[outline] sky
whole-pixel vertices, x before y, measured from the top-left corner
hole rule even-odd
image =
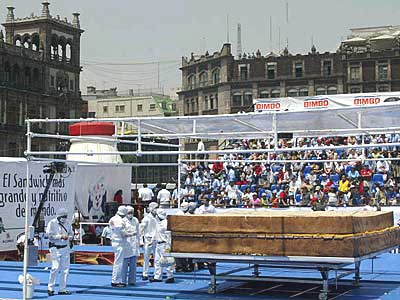
[[[81,62],[83,69],[81,76],[81,93],[86,94],[86,86],[92,85],[100,89],[115,87],[122,93],[128,89],[141,90],[163,87],[165,94],[172,88],[180,88],[181,80],[179,68],[182,56],[190,56],[191,51],[197,54],[204,54],[207,49],[210,53],[219,51],[227,40],[227,31],[235,55],[237,39],[236,24],[241,23],[242,33],[242,50],[251,54],[259,49],[264,55],[272,51],[277,52],[288,44],[291,54],[309,52],[313,42],[319,52],[336,51],[342,39],[350,34],[350,28],[390,25],[400,25],[400,1],[396,0],[216,0],[194,1],[190,0],[50,0],[50,15],[72,20],[72,12],[80,12],[81,28],[85,30],[81,40]],[[0,17],[5,21],[8,5],[15,6],[15,17],[25,17],[31,14],[41,15],[41,0],[7,0],[0,2]]]

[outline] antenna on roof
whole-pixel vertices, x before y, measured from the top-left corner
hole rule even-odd
[[[280,25],[278,28],[278,53],[280,53],[281,49],[281,36]]]
[[[289,5],[287,0],[286,3],[286,22],[289,23]]]
[[[269,25],[269,34],[270,48],[272,52],[272,16],[270,16]]]
[[[241,32],[241,25],[239,22],[237,25],[237,56],[239,59],[242,55],[242,49]]]
[[[229,14],[227,14],[227,21],[226,19],[227,23],[227,43],[229,43]]]

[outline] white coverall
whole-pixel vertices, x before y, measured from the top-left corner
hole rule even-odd
[[[155,257],[156,241],[157,223],[158,223],[157,219],[153,215],[152,213],[148,213],[142,220],[140,226],[141,236],[143,237],[144,245],[144,250],[143,273],[143,277],[148,277],[149,270],[150,256],[152,253]]]
[[[49,242],[56,246],[49,248],[52,263],[52,267],[51,267],[48,285],[48,290],[53,292],[58,272],[60,272],[59,292],[63,292],[66,291],[66,285],[69,272],[70,264],[70,248],[69,244],[73,239],[73,233],[71,225],[68,222],[62,223],[56,218],[54,218],[47,224],[46,232],[49,238]],[[61,239],[62,236],[68,236],[68,239],[66,240]]]
[[[109,223],[112,232],[111,237],[111,245],[114,251],[114,261],[112,273],[112,283],[118,284],[119,283],[123,283],[123,276],[122,276],[125,251],[129,246],[127,239],[127,235],[126,228],[127,225],[123,218],[117,214],[110,219]]]
[[[136,266],[137,258],[140,254],[139,248],[140,246],[139,237],[140,239],[139,228],[139,222],[137,218],[133,217],[130,220],[127,216],[123,220],[126,224],[127,246],[124,250],[124,258],[122,270],[122,283],[127,283],[131,285],[136,284]],[[129,272],[127,271],[129,267]]]
[[[164,220],[159,221],[157,225],[157,233],[156,237],[157,243],[155,255],[154,266],[154,279],[158,280],[162,280],[162,276],[163,268],[160,263],[161,258],[163,257],[165,253],[167,248],[170,248],[171,242],[171,235],[170,231],[167,231],[167,219],[162,219]],[[170,266],[166,267],[167,279],[173,278],[173,265],[168,265]]]

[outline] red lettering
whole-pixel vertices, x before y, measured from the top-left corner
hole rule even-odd
[[[328,100],[324,99],[326,100],[313,100],[305,101],[304,104],[304,108],[315,108],[328,107],[329,103]]]
[[[355,98],[353,103],[355,104],[353,105],[376,105],[380,103],[380,98],[368,97],[366,98]]]
[[[255,105],[255,109],[256,111],[261,110],[279,110],[281,106],[279,102],[275,103],[256,103]]]

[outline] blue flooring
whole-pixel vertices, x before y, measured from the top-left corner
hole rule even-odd
[[[219,293],[213,296],[207,293],[209,279],[208,270],[201,270],[195,273],[179,273],[175,274],[176,284],[142,282],[140,268],[138,268],[137,286],[122,288],[111,288],[110,284],[111,276],[111,266],[91,265],[72,265],[68,285],[69,290],[74,294],[70,296],[47,296],[48,264],[42,263],[37,267],[29,268],[29,273],[36,277],[42,282],[36,287],[34,299],[75,300],[113,299],[118,300],[135,299],[190,299],[194,300],[219,299],[245,300],[250,299],[293,299],[297,300],[318,299],[318,294],[321,286],[317,284],[287,283],[273,282],[219,282]],[[352,275],[340,280],[337,291],[333,283],[330,287],[330,294],[328,299],[351,300],[400,300],[400,254],[385,254],[373,260],[373,273],[372,269],[372,259],[361,263],[361,273],[362,279],[360,288],[352,286]],[[17,281],[18,275],[22,274],[22,262],[0,262],[0,299],[22,299],[21,285]],[[267,269],[261,268],[261,276],[295,277],[300,279],[315,278],[320,279],[319,272],[305,270],[281,269]],[[226,271],[243,266],[236,264],[218,264],[218,272]],[[234,275],[249,275],[251,271],[241,271]]]

